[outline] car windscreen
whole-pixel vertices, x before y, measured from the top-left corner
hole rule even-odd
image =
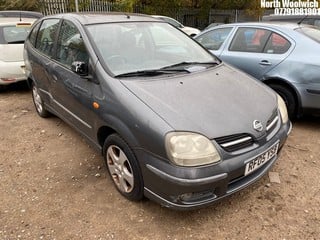
[[[25,25],[21,26],[17,25],[13,25],[11,26],[1,26],[0,29],[0,44],[23,44],[30,30],[30,26],[32,25]]]
[[[316,27],[302,27],[295,30],[314,40],[320,43],[320,29]]]
[[[111,23],[92,25],[87,26],[88,32],[96,47],[96,50],[102,59],[105,65],[114,76],[134,72],[161,69],[181,63],[203,63],[218,62],[218,60],[204,49],[192,39],[169,24],[161,22],[134,22],[130,23]]]

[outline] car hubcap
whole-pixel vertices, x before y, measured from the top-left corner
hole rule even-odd
[[[37,88],[34,85],[33,88],[33,97],[34,101],[37,111],[41,113],[42,111],[42,101]]]
[[[119,190],[124,193],[130,193],[133,189],[134,185],[134,181],[133,172],[130,164],[127,157],[123,151],[118,147],[114,145],[110,145],[107,151],[107,164],[111,175],[114,182]]]

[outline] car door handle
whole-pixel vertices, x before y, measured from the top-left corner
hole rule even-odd
[[[258,63],[263,66],[269,66],[273,64],[267,60],[263,60]]]

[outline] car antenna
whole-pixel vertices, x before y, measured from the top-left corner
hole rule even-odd
[[[299,25],[309,16],[307,15],[303,17],[297,24]]]
[[[20,23],[22,20],[22,16],[21,11],[19,12],[20,18]]]

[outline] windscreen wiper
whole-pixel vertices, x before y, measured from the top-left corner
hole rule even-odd
[[[162,69],[147,70],[143,70],[131,72],[121,74],[114,76],[117,77],[132,77],[145,76],[149,77],[156,76],[164,74],[173,74],[181,72],[184,72],[189,73],[189,71],[185,69],[168,69],[160,68]]]
[[[164,67],[160,69],[163,70],[175,70],[179,69],[188,70],[186,67],[197,65],[198,66],[208,66],[208,65],[212,66],[219,65],[220,63],[220,61],[216,60],[218,61],[202,62],[182,62]]]
[[[24,40],[16,40],[18,41],[12,41],[6,43],[8,44],[22,44],[26,41]]]

